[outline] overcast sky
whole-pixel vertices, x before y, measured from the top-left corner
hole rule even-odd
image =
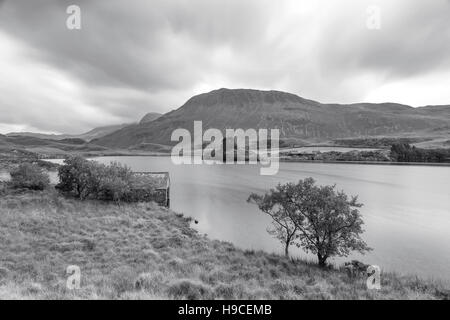
[[[433,104],[450,104],[450,0],[369,0],[311,1],[288,0],[152,0],[44,1],[0,0],[0,132],[25,131],[80,133],[97,126],[138,121],[147,112],[165,112],[177,108],[193,95],[219,88],[245,88],[282,90],[322,102],[396,102],[417,106]],[[68,30],[66,8],[73,3],[81,8],[81,30]],[[372,4],[380,9],[380,28],[376,29],[376,11],[367,8]]]

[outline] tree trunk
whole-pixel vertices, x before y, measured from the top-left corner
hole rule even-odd
[[[320,267],[324,267],[326,266],[326,262],[327,258],[326,256],[322,256],[322,255],[318,253],[317,255],[318,259],[318,263]]]
[[[289,258],[289,247],[290,241],[287,241],[285,245],[285,257],[288,258]]]

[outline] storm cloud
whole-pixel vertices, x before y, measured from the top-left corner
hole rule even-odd
[[[136,121],[147,112],[166,112],[178,107],[192,95],[222,87],[235,88],[273,89],[291,92],[317,101],[343,103],[392,101],[416,106],[428,104],[450,104],[450,0],[423,1],[417,0],[380,1],[350,0],[339,1],[259,0],[218,0],[84,1],[0,0],[0,132],[30,130],[46,132],[79,133],[96,126]],[[66,26],[68,5],[78,5],[81,9],[81,30],[69,30]],[[379,9],[380,28],[372,29],[366,25],[373,6]]]

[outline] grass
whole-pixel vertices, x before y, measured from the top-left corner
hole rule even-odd
[[[33,163],[45,169],[49,170],[53,170],[57,168],[57,165],[50,162],[44,161],[39,158],[38,154],[24,150],[16,149],[12,150],[3,148],[0,143],[0,171],[10,171],[15,168],[17,168],[20,164],[27,163]]]
[[[147,203],[117,205],[94,201],[81,202],[77,200],[64,198],[53,190],[38,192],[12,192],[3,190],[0,196],[0,298],[17,299],[440,299],[445,289],[440,282],[427,282],[414,277],[404,277],[394,274],[382,274],[382,290],[367,290],[363,279],[351,279],[342,271],[331,269],[324,270],[304,261],[293,261],[280,256],[259,251],[246,251],[238,249],[229,243],[211,240],[199,234],[190,227],[190,219],[166,209]],[[69,290],[66,286],[66,268],[70,265],[78,265],[81,269],[81,289]]]

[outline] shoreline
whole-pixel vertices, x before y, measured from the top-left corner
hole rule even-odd
[[[450,167],[450,163],[444,163],[422,162],[404,162],[382,161],[352,161],[344,160],[346,161],[330,160],[305,160],[290,158],[280,158],[278,162],[285,162],[308,163],[317,163],[340,164],[348,164],[371,165],[383,165],[406,166],[423,166]],[[88,158],[109,157],[124,157],[128,156],[133,157],[170,157],[170,154],[143,154],[139,153],[135,154],[120,154],[106,155],[84,155]],[[64,159],[64,157],[56,157],[54,158],[47,158],[41,160]]]
[[[289,159],[283,158],[285,159],[280,159],[280,162],[287,162],[310,163],[322,163],[345,164],[353,164],[376,165],[387,165],[410,166],[428,166],[449,167],[450,163],[434,163],[428,162],[430,163],[424,162],[404,162],[382,161],[347,161],[325,160],[309,160]]]

